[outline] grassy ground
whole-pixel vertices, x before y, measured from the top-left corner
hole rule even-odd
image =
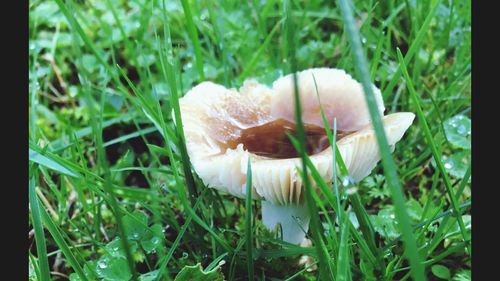
[[[30,280],[191,280],[248,280],[329,280],[470,280],[471,248],[470,243],[470,117],[471,94],[470,1],[353,1],[302,1],[124,1],[31,1],[29,5],[29,91],[30,223],[29,254]],[[357,188],[354,194],[344,192],[353,188],[349,183],[336,194],[333,188],[327,188],[321,198],[308,193],[318,214],[311,223],[319,226],[310,235],[313,245],[307,248],[279,243],[260,223],[260,202],[249,203],[205,187],[189,167],[181,132],[172,122],[172,111],[178,111],[178,98],[194,85],[207,79],[231,87],[239,87],[246,78],[254,77],[266,84],[291,71],[323,66],[342,68],[361,81],[372,81],[382,90],[387,113],[402,111],[416,112],[416,120],[392,155],[386,154],[383,162]],[[313,257],[317,269],[311,272],[296,262],[303,253]]]

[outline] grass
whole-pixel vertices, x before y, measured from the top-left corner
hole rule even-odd
[[[31,280],[172,280],[181,272],[214,280],[316,280],[436,280],[446,275],[454,281],[471,274],[471,211],[470,110],[471,106],[470,1],[287,1],[141,1],[43,1],[29,0],[29,169],[30,235],[28,259]],[[278,241],[260,222],[260,203],[248,197],[242,200],[206,187],[191,167],[185,144],[179,100],[192,86],[207,79],[237,89],[247,77],[269,85],[277,78],[297,70],[323,66],[343,68],[363,84],[371,109],[374,104],[369,84],[374,83],[382,90],[387,113],[409,111],[416,113],[416,120],[392,153],[386,143],[377,111],[371,110],[382,159],[376,169],[356,186],[349,181],[339,152],[331,158],[339,170],[331,181],[322,179],[307,155],[302,153],[301,173],[312,175],[304,178],[306,196],[313,214],[309,236],[313,242],[311,247],[301,247]],[[304,135],[299,133],[292,141],[299,151],[304,151]],[[311,256],[315,261],[306,268],[297,264],[301,255]],[[336,145],[336,129],[327,132],[330,144]],[[312,191],[313,184],[318,186],[318,193]],[[200,263],[202,270],[190,267]]]
[[[351,5],[352,3],[346,0],[339,0],[340,8],[342,12],[345,22],[350,44],[353,50],[354,62],[356,65],[356,72],[362,83],[372,122],[376,135],[384,171],[388,185],[395,208],[395,214],[405,242],[405,255],[410,260],[412,276],[416,280],[420,281],[425,280],[424,271],[417,248],[416,242],[411,229],[410,222],[405,205],[405,200],[397,173],[397,168],[392,157],[389,145],[384,130],[384,126],[379,111],[378,111],[370,77],[368,64],[364,54],[359,33],[356,27]]]
[[[306,203],[310,214],[317,214],[318,212],[313,196],[313,188],[308,175],[308,171],[306,163],[306,138],[304,126],[302,119],[300,99],[296,71],[297,73],[296,48],[297,40],[294,32],[295,28],[295,24],[291,13],[292,9],[290,1],[286,1],[284,6],[286,17],[285,23],[286,27],[286,41],[288,45],[288,60],[290,63],[290,70],[293,74],[294,98],[294,104],[295,120],[297,131],[297,144],[295,147],[300,153],[300,157],[302,161],[302,166],[300,170],[303,181],[303,188],[305,192]],[[322,236],[323,228],[317,216],[312,215],[310,223],[311,237],[317,251],[318,258],[320,263],[319,275],[321,279],[329,279],[333,274],[333,260],[330,258]]]
[[[245,236],[247,256],[247,260],[248,280],[254,280],[254,269],[253,252],[254,246],[253,239],[252,210],[253,212],[252,205],[252,176],[251,163],[249,158],[247,168],[247,175],[248,179],[246,183],[246,198],[245,207],[247,211],[245,219]]]

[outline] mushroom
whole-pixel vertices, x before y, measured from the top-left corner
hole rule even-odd
[[[287,137],[287,133],[294,133],[293,78],[290,74],[275,81],[271,88],[252,80],[246,80],[238,91],[207,81],[194,87],[180,99],[180,105],[188,153],[194,169],[205,185],[245,199],[247,162],[249,158],[252,165],[252,198],[262,201],[262,219],[265,226],[271,230],[281,225],[283,241],[300,245],[308,230],[310,217],[303,193],[302,179],[297,170],[301,165],[300,158]],[[332,148],[328,142],[320,112],[320,101],[329,125],[337,121],[337,145],[351,177],[356,181],[360,181],[370,173],[380,159],[375,133],[372,127],[361,84],[343,70],[326,68],[313,68],[297,73],[297,79],[307,140],[306,148],[311,161],[324,179],[330,181],[333,175]],[[414,114],[407,112],[388,114],[382,118],[388,141],[392,149],[413,122]],[[384,109],[381,91],[373,86],[379,111],[383,114]]]

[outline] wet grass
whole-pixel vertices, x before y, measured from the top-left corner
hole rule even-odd
[[[397,280],[459,280],[470,275],[471,253],[471,219],[470,108],[471,102],[470,1],[283,1],[89,1],[32,1],[29,5],[29,96],[30,220],[29,263],[31,280],[167,280],[197,274],[211,280]],[[331,159],[339,167],[338,175],[329,182],[322,179],[306,155],[302,155],[302,169],[313,176],[304,178],[306,194],[313,214],[309,236],[313,242],[312,247],[301,247],[280,241],[260,223],[260,202],[243,200],[206,188],[191,167],[185,145],[179,100],[191,87],[206,79],[231,87],[240,87],[245,79],[252,77],[268,85],[281,75],[312,67],[334,67],[344,69],[364,85],[370,107],[370,82],[382,90],[387,114],[402,111],[416,112],[416,120],[392,153],[386,143],[377,111],[371,110],[382,159],[372,174],[356,185],[349,181],[339,152]],[[301,255],[313,256],[314,262],[307,269],[297,263]],[[298,118],[298,137],[292,141],[299,151],[304,147]],[[335,130],[327,132],[331,146],[336,144]],[[319,193],[312,192],[311,184],[318,185]],[[200,263],[203,270],[190,267]]]

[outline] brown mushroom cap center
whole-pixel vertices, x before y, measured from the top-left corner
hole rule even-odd
[[[241,130],[239,138],[228,140],[226,144],[228,147],[234,149],[238,144],[242,144],[248,151],[257,155],[273,158],[282,159],[300,157],[290,140],[287,134],[296,135],[295,123],[282,119],[279,119],[261,125]],[[308,124],[304,124],[306,139],[306,148],[308,155],[314,155],[324,150],[330,145],[324,128],[314,125]],[[337,140],[348,134],[345,132],[337,131]]]

